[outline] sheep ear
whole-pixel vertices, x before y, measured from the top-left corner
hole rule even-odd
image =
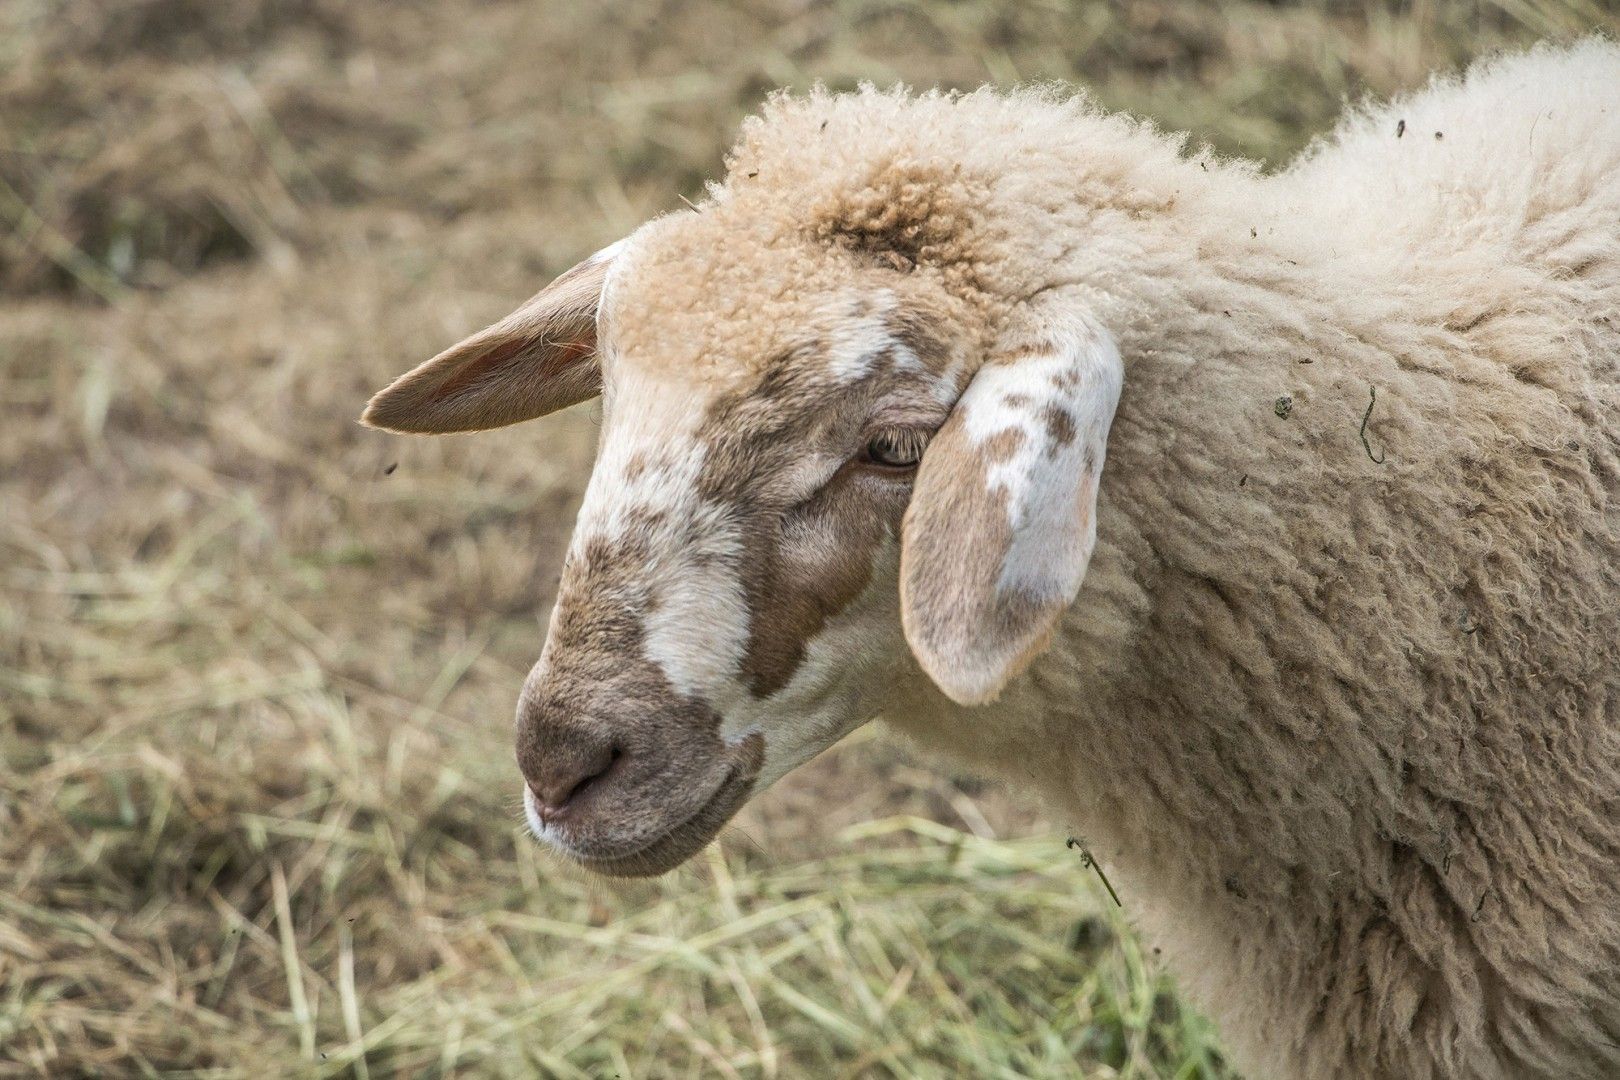
[[[600,366],[596,354],[596,318],[602,287],[622,241],[599,252],[562,274],[509,316],[416,367],[373,396],[361,420],[371,427],[402,433],[434,434],[489,429],[535,418],[596,396],[601,392]]]
[[[1042,326],[1038,345],[1010,348],[984,362],[924,454],[902,530],[901,605],[906,637],[922,668],[949,697],[965,706],[989,702],[1047,646],[1061,616],[1076,597],[1095,542],[1097,494],[1106,441],[1122,384],[1122,363],[1114,341],[1098,327],[1074,319]]]

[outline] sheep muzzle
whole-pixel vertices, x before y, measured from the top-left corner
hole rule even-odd
[[[588,869],[609,876],[646,876],[672,869],[706,845],[752,793],[764,759],[764,739],[758,732],[730,742],[720,734],[720,719],[703,701],[677,693],[654,664],[632,660],[616,650],[543,659],[528,679],[518,708],[517,759],[525,781],[523,796],[526,817],[535,834],[555,850]]]

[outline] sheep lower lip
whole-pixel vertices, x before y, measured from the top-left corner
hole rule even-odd
[[[662,874],[678,866],[706,846],[746,800],[759,770],[733,764],[712,796],[692,815],[633,852],[599,857],[563,846],[559,850],[584,868],[609,877],[648,877]]]

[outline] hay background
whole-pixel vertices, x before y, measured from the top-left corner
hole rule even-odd
[[[622,0],[600,5],[472,0],[6,0],[0,17],[0,1076],[1223,1076],[1215,1034],[1186,1011],[1054,830],[973,782],[924,772],[864,732],[750,808],[719,850],[666,880],[607,892],[557,871],[520,834],[508,740],[514,693],[532,658],[596,431],[589,408],[488,436],[412,441],[362,431],[353,421],[370,390],[528,296],[549,275],[700,189],[739,119],[776,85],[1064,79],[1228,150],[1279,162],[1329,124],[1346,98],[1397,90],[1496,46],[1620,25],[1610,0],[1350,0],[1000,4],[987,0]]]

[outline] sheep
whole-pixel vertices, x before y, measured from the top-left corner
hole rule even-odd
[[[542,652],[519,697],[517,750],[531,830],[566,859],[607,876],[660,874],[704,847],[747,799],[873,717],[925,749],[1006,782],[1086,837],[1145,936],[1221,1030],[1232,1061],[1252,1077],[1615,1077],[1620,1071],[1620,46],[1592,40],[1488,61],[1394,104],[1357,111],[1288,170],[1269,176],[1054,90],[913,94],[903,89],[776,96],[749,121],[702,204],[655,220],[558,279],[507,319],[406,374],[372,400],[365,421],[400,433],[469,430],[532,418],[602,393],[602,436]]]

